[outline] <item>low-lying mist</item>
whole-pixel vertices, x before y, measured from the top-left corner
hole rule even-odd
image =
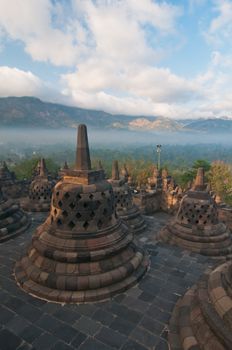
[[[201,144],[205,143],[232,145],[232,137],[228,134],[218,134],[173,132],[166,132],[138,131],[117,130],[109,129],[99,130],[101,129],[88,128],[88,129],[89,141],[90,145],[100,147],[104,146],[108,148],[123,148],[128,146],[144,146],[150,144],[197,144]],[[16,128],[0,128],[0,146],[10,144],[20,148],[22,146],[32,146],[53,145],[57,144],[70,145],[76,144],[76,137],[77,133],[76,129],[32,129],[26,128],[22,129]]]

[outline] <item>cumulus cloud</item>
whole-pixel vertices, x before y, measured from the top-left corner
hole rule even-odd
[[[17,97],[24,96],[35,96],[43,99],[52,101],[56,102],[60,100],[61,101],[66,102],[62,98],[62,96],[50,83],[42,81],[40,78],[29,71],[24,71],[14,67],[14,68],[6,66],[0,66],[0,97],[17,96]]]
[[[209,43],[210,43],[216,46],[222,46],[228,43],[228,42],[231,43],[232,29],[232,4],[231,0],[215,0],[214,3],[214,12],[218,13],[217,14],[212,20],[207,31],[205,32],[205,36]]]
[[[15,0],[0,0],[0,28],[2,28],[11,39],[22,41],[25,45],[25,50],[34,60],[45,61],[49,61],[56,65],[70,65],[76,63],[76,53],[73,49],[73,37],[66,27],[64,30],[52,27],[52,17],[56,12],[56,7],[48,0],[19,0],[16,7]]]
[[[0,96],[12,95],[19,96],[23,95],[38,96],[48,100],[60,99],[60,101],[85,108],[91,108],[116,113],[139,115],[156,115],[176,118],[207,117],[221,115],[231,115],[232,105],[230,95],[232,83],[232,75],[231,54],[224,55],[218,48],[213,47],[211,60],[206,71],[191,79],[174,74],[170,68],[161,65],[163,59],[175,46],[181,35],[178,31],[178,21],[184,10],[165,1],[145,0],[71,0],[67,1],[37,0],[17,0],[20,5],[20,16],[14,0],[0,0],[0,36],[23,43],[25,51],[34,60],[50,63],[55,66],[62,66],[63,73],[57,88],[61,90],[62,96],[55,90],[32,73],[23,71],[16,68],[0,67]],[[211,21],[206,35],[208,42],[226,42],[232,33],[232,2],[227,0],[215,1],[215,16]],[[191,9],[204,5],[207,0],[188,0]],[[67,66],[64,74],[63,66]]]
[[[20,70],[16,68],[12,68],[5,66],[0,66],[0,96],[4,97],[11,96],[20,96],[24,95],[31,96],[37,95],[41,92],[43,85],[42,81],[36,76],[29,71],[27,72]]]

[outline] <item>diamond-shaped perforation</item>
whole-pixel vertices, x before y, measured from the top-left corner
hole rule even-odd
[[[64,217],[67,217],[68,215],[68,213],[65,209],[62,213]]]
[[[64,195],[65,198],[68,199],[70,198],[70,195],[67,191]]]
[[[103,224],[102,220],[98,220],[97,225],[98,228],[101,229]]]
[[[76,218],[79,219],[83,216],[78,212],[76,215]]]
[[[73,210],[75,207],[75,203],[71,202],[69,205],[69,207]]]
[[[75,227],[75,223],[72,221],[71,220],[68,224],[68,226],[71,228],[69,229],[73,229]]]
[[[57,221],[57,225],[60,226],[63,224],[61,220],[62,219],[58,219]]]
[[[87,230],[89,226],[89,224],[86,220],[83,225],[83,228]]]

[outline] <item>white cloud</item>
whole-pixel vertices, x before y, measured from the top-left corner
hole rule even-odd
[[[56,65],[70,65],[76,63],[76,53],[73,49],[73,37],[65,27],[64,31],[58,28],[53,28],[52,23],[52,16],[56,10],[56,7],[48,0],[19,0],[16,5],[15,0],[0,0],[0,28],[2,28],[11,39],[20,40],[25,44],[25,51],[32,56],[33,60],[45,61],[49,61]]]
[[[0,66],[0,97],[17,96],[17,97],[24,96],[34,96],[38,97],[42,99],[56,102],[60,101],[61,102],[65,102],[65,101],[59,91],[50,84],[50,83],[42,81],[40,78],[29,71],[24,71],[14,67],[14,68],[6,66]]]
[[[20,96],[24,95],[29,96],[34,96],[40,94],[43,87],[42,81],[36,76],[30,72],[23,71],[16,68],[12,68],[5,66],[0,66],[0,97],[15,96]]]
[[[143,25],[148,24],[163,33],[168,33],[174,30],[176,18],[181,14],[177,7],[165,4],[159,4],[151,0],[143,0],[143,4],[134,0],[113,0],[109,2],[102,0],[98,1],[88,0],[74,0],[70,2],[53,2],[49,0],[19,0],[17,7],[14,0],[0,0],[0,26],[12,39],[22,41],[25,45],[25,50],[34,60],[49,61],[53,64],[71,66],[77,64],[87,55],[91,55],[93,49],[104,55],[123,60],[131,58],[133,52],[136,56],[136,60],[148,58],[153,61],[155,52],[147,46]]]
[[[208,29],[205,34],[205,36],[209,43],[214,45],[217,46],[222,46],[228,43],[231,44],[232,28],[232,4],[231,0],[216,0],[214,1],[215,7],[214,5],[214,10],[217,14],[217,16],[211,20],[211,22]]]
[[[55,98],[74,105],[117,113],[140,115],[160,115],[172,118],[206,117],[220,115],[231,115],[232,55],[226,55],[216,48],[212,53],[212,57],[207,70],[198,75],[195,79],[187,79],[172,72],[169,68],[161,67],[160,62],[165,55],[167,50],[171,51],[175,44],[178,32],[177,21],[183,11],[179,7],[163,2],[151,0],[71,0],[67,2],[44,0],[18,0],[21,8],[15,6],[15,0],[0,0],[0,32],[14,40],[20,40],[24,45],[25,51],[35,60],[49,62],[56,66],[68,66],[68,73],[62,73],[60,85],[63,97],[31,72],[25,72],[16,68],[0,67],[0,96],[14,95],[18,96],[25,95],[36,96],[51,100]],[[227,40],[228,35],[232,33],[232,3],[225,0],[215,2],[216,17],[212,20],[207,33],[209,40]],[[189,4],[196,7],[205,4],[203,0],[190,0]],[[170,47],[170,38],[174,39]]]

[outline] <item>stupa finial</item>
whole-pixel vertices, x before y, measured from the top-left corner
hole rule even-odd
[[[116,160],[113,161],[112,170],[112,180],[117,180],[121,179],[119,177],[119,170],[118,161]]]
[[[99,170],[103,170],[103,166],[101,160],[98,161],[97,169]]]
[[[43,159],[42,157],[40,161],[39,172],[39,176],[43,177],[46,176],[47,171],[45,161],[44,157]]]
[[[85,124],[80,124],[78,127],[77,145],[76,154],[76,161],[75,170],[91,170],[91,163],[89,149],[87,132],[87,128]]]
[[[67,161],[65,161],[63,168],[64,169],[69,169],[69,167]]]
[[[193,189],[196,190],[200,190],[200,191],[205,189],[204,173],[204,169],[205,168],[202,167],[198,168],[196,177],[194,183]]]

